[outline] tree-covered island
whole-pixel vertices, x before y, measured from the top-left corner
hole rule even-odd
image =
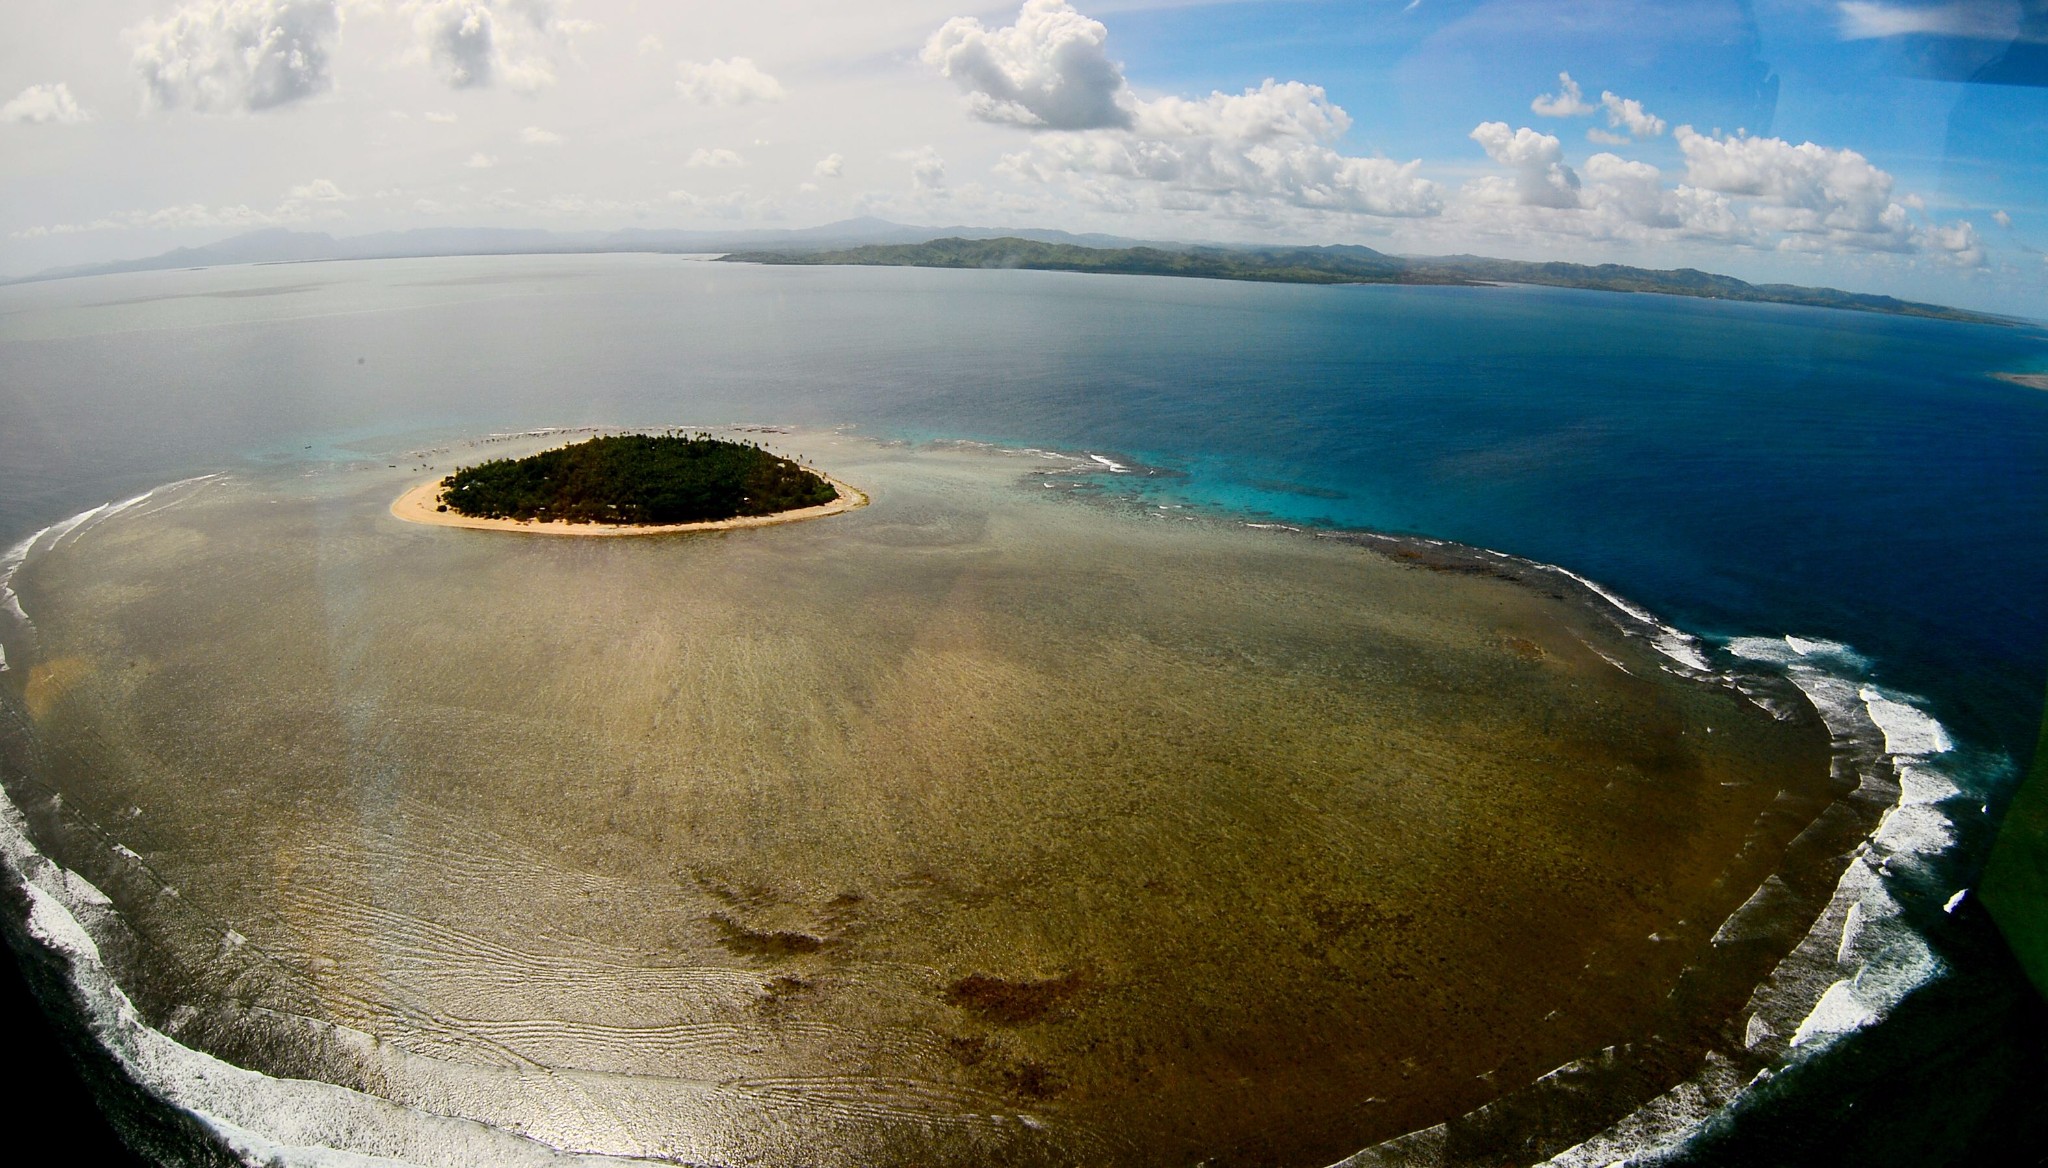
[[[549,521],[634,526],[672,525],[764,516],[828,504],[840,496],[826,477],[750,443],[719,439],[700,433],[601,437],[517,459],[500,459],[461,469],[441,481],[438,508],[472,518]]]

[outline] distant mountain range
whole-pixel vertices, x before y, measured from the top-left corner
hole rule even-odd
[[[806,229],[707,231],[649,230],[575,233],[516,229],[421,229],[343,237],[282,229],[256,231],[203,247],[182,248],[144,259],[53,269],[14,282],[223,265],[478,255],[625,253],[720,254],[728,261],[774,264],[1008,268],[1320,284],[1353,283],[1461,285],[1512,283],[1787,304],[2003,325],[2016,323],[2009,318],[1883,296],[1785,284],[1757,284],[1693,269],[1655,270],[1620,265],[1517,261],[1474,256],[1393,256],[1362,246],[1236,246],[1196,245],[1044,230],[915,227],[874,218],[858,218]]]
[[[4,284],[88,276],[237,264],[434,257],[466,255],[634,253],[706,254],[748,249],[830,249],[893,243],[920,243],[942,237],[977,238],[1007,237],[1091,247],[1116,248],[1145,242],[1106,235],[1079,235],[1062,231],[908,226],[870,217],[842,221],[813,228],[706,231],[632,229],[606,232],[560,232],[534,229],[430,228],[339,237],[328,234],[276,228],[251,232],[206,246],[176,249],[152,257],[51,269]]]

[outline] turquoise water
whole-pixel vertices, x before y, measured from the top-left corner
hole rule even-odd
[[[967,438],[1064,449],[1174,473],[1143,478],[1104,475],[1105,486],[1289,521],[1412,532],[1505,550],[1578,571],[1696,634],[1822,638],[1855,647],[1876,682],[1921,697],[1974,750],[2024,763],[2040,716],[2048,632],[2048,394],[1992,380],[1987,372],[2048,367],[2048,335],[2035,328],[1998,328],[1791,308],[1545,289],[1313,288],[1020,272],[749,268],[656,257],[538,257],[287,266],[117,277],[0,290],[0,545],[89,506],[195,473],[533,426],[751,422],[835,425],[906,439]],[[1918,919],[1963,982],[2009,994],[2013,977],[1978,917],[1917,907]],[[2001,792],[1990,788],[1984,822],[1963,832],[1943,884],[1966,883],[1981,859]],[[1914,1016],[1926,1034],[2009,1025],[1992,1017]],[[1987,1059],[2024,1060],[2030,1036],[2018,1030]]]

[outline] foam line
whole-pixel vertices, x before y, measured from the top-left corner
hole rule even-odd
[[[122,501],[105,503],[46,526],[13,545],[0,559],[0,608],[24,625],[32,625],[11,585],[16,574],[47,536],[47,550],[56,549],[68,535],[74,540],[92,525],[131,509],[164,491],[219,479],[220,474],[208,474],[164,484]]]
[[[1655,615],[1580,574],[1556,565],[1539,565],[1571,579],[1601,598],[1619,611],[1651,629],[1650,642],[1657,651],[1693,672],[1705,674],[1713,671],[1696,638],[1659,620]]]
[[[93,934],[79,916],[107,903],[96,887],[42,855],[28,839],[20,809],[0,793],[0,875],[22,889],[29,903],[27,930],[35,940],[67,959],[71,979],[93,1034],[136,1083],[168,1105],[193,1116],[244,1163],[289,1168],[367,1168],[371,1165],[444,1168],[485,1163],[520,1168],[565,1164],[627,1166],[647,1161],[571,1152],[485,1124],[409,1108],[334,1084],[264,1076],[188,1047],[147,1025],[105,966]]]

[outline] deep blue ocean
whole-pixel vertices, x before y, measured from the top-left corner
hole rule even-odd
[[[1573,569],[1695,634],[1821,637],[1855,647],[1884,686],[1920,696],[1960,740],[2026,767],[2038,729],[2048,657],[2048,393],[1990,379],[1991,371],[2048,371],[2048,331],[1776,306],[1536,288],[1307,287],[1047,273],[742,267],[667,257],[612,256],[424,260],[159,273],[0,288],[0,545],[91,505],[193,474],[283,460],[396,450],[437,438],[542,426],[761,423],[849,426],[877,438],[978,440],[1094,453],[1172,472],[1131,488],[1285,522],[1415,533],[1494,548]],[[1929,922],[1957,974],[1834,1058],[1753,1130],[1880,1131],[1860,1119],[1919,1082],[1912,1106],[1936,1115],[1886,1146],[1922,1139],[1930,1164],[1962,1155],[1977,1129],[2045,1121],[2041,1014],[1980,912]],[[1989,822],[1952,857],[1965,884],[1990,840]],[[1730,1158],[1772,1146],[1727,1135]],[[1930,1070],[1930,1048],[1962,1062]]]

